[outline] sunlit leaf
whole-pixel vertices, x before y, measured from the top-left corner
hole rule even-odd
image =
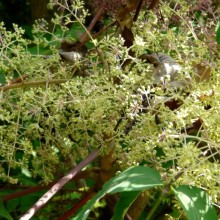
[[[132,167],[121,173],[121,174],[116,176],[109,181],[105,184],[104,183],[103,189],[106,189],[106,192],[111,194],[120,192],[131,191],[136,191],[143,190],[160,185],[162,185],[161,180],[161,178],[158,172],[150,168],[139,166],[135,167]]]
[[[141,190],[145,190],[154,187],[163,185],[162,184],[160,174],[156,171],[150,168],[139,166],[136,167],[131,167],[125,171],[118,175],[114,177],[104,184],[102,190],[97,193],[83,208],[78,214],[75,219],[83,220],[86,219],[94,204],[106,194],[109,193],[113,194],[114,193],[123,192],[138,191],[139,194]]]
[[[213,206],[210,198],[204,191],[194,186],[182,185],[175,189],[174,188],[174,192],[183,209],[189,220],[199,220],[204,219],[202,220],[208,219],[217,220],[218,218],[216,212],[216,211]]]

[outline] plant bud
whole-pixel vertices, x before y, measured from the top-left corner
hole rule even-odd
[[[59,53],[60,56],[69,62],[74,63],[77,61],[80,61],[78,60],[82,59],[82,54],[80,52],[74,51],[67,52],[67,51],[60,50]]]

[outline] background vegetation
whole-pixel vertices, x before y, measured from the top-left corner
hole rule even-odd
[[[6,22],[0,24],[0,157],[0,186],[1,191],[0,216],[4,219],[79,219],[85,218],[96,219],[207,219],[207,216],[218,219],[220,215],[220,192],[219,188],[220,166],[220,125],[220,88],[219,55],[220,33],[218,13],[219,1],[118,1],[76,1],[51,1],[46,9],[46,0],[39,4],[41,14],[36,15],[34,1],[22,1],[18,15],[14,14],[13,18],[20,17],[19,24],[12,24],[13,20],[7,11],[1,14]],[[187,86],[170,88],[165,85],[155,85],[152,76],[156,68],[155,61],[152,57],[153,52],[166,54],[183,67],[176,80],[180,82],[187,75]],[[53,197],[41,210],[42,204],[36,203],[33,214],[26,213],[45,192],[49,193],[42,200],[44,204]],[[9,3],[2,2],[3,8],[7,8]],[[49,190],[57,182],[56,187]]]

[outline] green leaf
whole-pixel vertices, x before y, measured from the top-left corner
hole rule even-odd
[[[19,211],[22,213],[24,213],[31,208],[32,204],[35,204],[38,199],[44,194],[42,193],[44,192],[40,191],[38,192],[37,192],[30,194],[20,197],[20,204]]]
[[[119,175],[116,176],[106,183],[104,184],[103,189],[107,189],[107,193],[111,193],[111,194],[120,192],[131,191],[135,191],[144,190],[160,185],[162,185],[161,180],[160,174],[156,171],[150,168],[145,167],[141,166],[136,166],[138,167],[132,167],[123,172]]]
[[[2,199],[0,199],[0,216],[4,218],[5,219],[9,220],[13,220],[13,219],[7,210],[6,210],[2,201]]]
[[[163,185],[162,184],[160,174],[156,171],[150,168],[139,166],[135,167],[131,167],[125,171],[118,175],[114,177],[104,184],[102,190],[97,193],[82,209],[78,214],[75,219],[84,220],[86,219],[94,204],[107,193],[112,193],[110,194],[121,192],[138,191],[145,190],[154,187]]]
[[[203,219],[203,220],[207,219],[218,220],[217,216],[216,211],[212,204],[210,197],[202,190],[193,186],[183,185],[173,190],[175,191],[174,192],[183,209],[189,220],[199,220]]]
[[[12,212],[16,210],[17,211],[16,209],[19,207],[20,203],[20,198],[13,198],[15,199],[8,200],[5,205],[6,208],[8,212]]]
[[[51,55],[52,53],[51,49],[49,47],[45,47],[41,46],[39,48],[39,45],[35,45],[37,46],[34,46],[27,48],[28,52],[29,52],[33,55]]]
[[[141,192],[142,191],[133,191],[129,192],[123,192],[120,194],[120,198],[116,205],[114,215],[112,219],[113,220],[123,220],[125,215],[127,212],[127,211],[133,202],[134,202]]]
[[[216,40],[219,46],[220,44],[220,18],[217,24],[216,31]]]
[[[6,77],[4,72],[0,67],[0,86],[6,84]]]
[[[67,32],[66,34],[66,38],[71,38],[73,41],[74,39],[77,40],[77,39],[80,35],[81,33],[85,33],[83,32],[85,31],[83,27],[80,23],[76,22],[75,22]]]

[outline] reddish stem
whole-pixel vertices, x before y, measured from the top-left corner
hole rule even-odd
[[[65,220],[67,219],[74,214],[83,206],[87,203],[87,201],[91,199],[95,194],[92,190],[91,192],[90,192],[75,205],[67,212],[62,216],[57,219],[60,220]]]
[[[82,37],[81,36],[80,42],[82,43],[87,41],[88,37],[88,32],[90,33],[91,31],[94,27],[97,22],[100,18],[104,11],[105,2],[104,4],[103,2],[102,6],[98,11],[92,21],[87,29],[87,33],[86,31]]]
[[[39,186],[31,187],[27,189],[17,192],[7,195],[3,196],[2,201],[5,202],[5,201],[13,199],[24,196],[28,194],[29,194],[40,191],[46,189],[47,189],[53,186],[55,184],[53,183],[48,184],[50,185],[44,186]]]

